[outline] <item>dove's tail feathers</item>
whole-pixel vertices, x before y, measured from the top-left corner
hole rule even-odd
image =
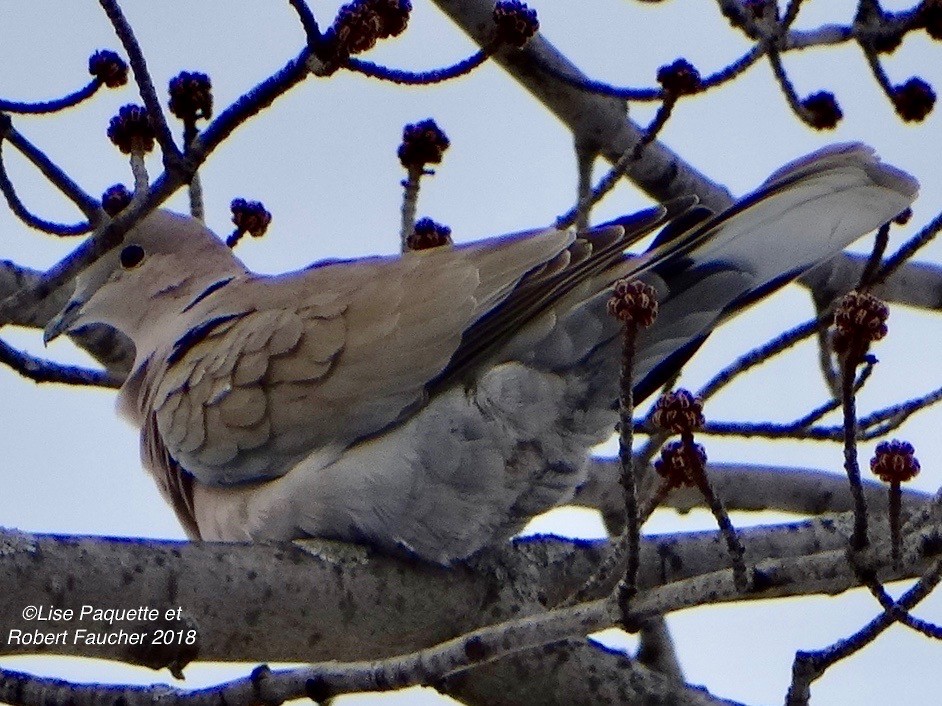
[[[919,183],[908,174],[879,160],[871,148],[857,143],[830,146],[793,162],[774,173],[759,189],[743,198],[724,212],[695,224],[688,232],[665,241],[659,236],[652,249],[639,260],[631,274],[652,270],[660,272],[681,266],[685,268],[721,263],[751,274],[754,279],[751,301],[825,260],[865,234],[878,228],[908,208],[918,193]]]
[[[784,284],[902,212],[915,198],[919,186],[912,177],[879,161],[870,148],[857,144],[832,146],[796,161],[775,173],[763,186],[718,215],[696,204],[696,198],[682,198],[584,232],[512,284],[504,276],[501,289],[493,287],[479,318],[465,332],[456,353],[432,386],[449,383],[497,351],[515,333],[514,351],[543,339],[559,318],[589,302],[620,278],[646,275],[659,284],[662,307],[672,298],[677,306],[666,306],[667,319],[679,317],[679,321],[660,322],[649,352],[665,360],[681,349],[693,351],[690,341],[702,341],[718,321]],[[493,280],[489,267],[500,273],[508,267],[496,250],[482,250],[481,282]],[[668,221],[648,251],[640,257],[624,257],[624,249],[644,238]]]
[[[832,256],[857,239],[887,222],[911,205],[919,185],[910,175],[879,161],[870,148],[859,144],[834,145],[792,163],[773,174],[761,187],[724,212],[694,224],[687,232],[663,239],[663,232],[635,267],[633,274],[644,274],[661,289],[661,313],[656,324],[639,338],[639,366],[643,375],[635,391],[642,398],[666,381],[696,351],[716,324]],[[680,228],[683,220],[694,220],[696,209],[666,229]]]
[[[776,170],[759,188],[759,192],[777,185],[790,183],[824,171],[853,167],[864,170],[873,182],[895,191],[908,194],[914,199],[919,187],[918,181],[906,172],[881,161],[872,147],[861,143],[852,142],[832,144],[793,161]]]
[[[504,301],[518,285],[522,277],[532,270],[542,268],[567,258],[576,241],[574,233],[566,230],[546,229],[538,231],[531,231],[492,239],[487,241],[454,246],[453,251],[464,251],[469,264],[473,267],[479,280],[474,292],[475,305],[471,321],[479,319]],[[446,250],[433,249],[417,253],[421,257],[426,252],[433,257],[440,254],[443,258],[452,256]]]
[[[895,217],[914,200],[919,185],[909,175],[879,161],[870,149],[861,145],[839,145],[809,155],[776,172],[763,186],[718,215],[697,204],[674,217],[654,239],[649,250],[640,257],[618,259],[603,273],[605,278],[640,277],[657,288],[660,313],[654,325],[639,334],[635,365],[638,383],[635,392],[641,399],[676,373],[719,322],[843,249],[848,244]],[[557,327],[531,346],[531,358],[542,368],[559,371],[584,365],[587,369],[617,358],[611,347],[618,345],[618,327],[605,313],[605,280],[596,280],[598,296],[588,295],[582,305],[575,296],[554,309],[559,319]]]

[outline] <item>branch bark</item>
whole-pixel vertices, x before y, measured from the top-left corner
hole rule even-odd
[[[708,463],[708,476],[729,511],[776,511],[812,516],[851,511],[852,503],[845,476],[813,469],[729,463]],[[589,462],[587,482],[578,490],[572,504],[598,509],[605,519],[610,531],[621,527],[624,515],[624,506],[621,502],[619,480],[620,467],[617,459],[593,457]],[[695,489],[684,488],[671,491],[660,507],[684,512],[705,506],[701,495]],[[880,483],[865,479],[863,486],[868,507],[876,514],[886,513],[888,506],[887,488]],[[904,488],[902,498],[903,507],[910,511],[923,507],[931,498],[927,494]],[[641,496],[649,499],[660,482],[650,468],[642,488]]]
[[[198,635],[196,658],[217,661],[303,661],[375,659],[418,649],[492,623],[542,612],[566,598],[588,578],[608,543],[571,541],[548,537],[529,538],[488,552],[471,564],[445,569],[379,555],[358,547],[324,541],[275,546],[164,542],[30,535],[5,531],[0,538],[6,569],[0,577],[0,615],[15,617],[4,629],[74,632],[79,627],[107,633],[120,626],[58,618],[37,622],[21,618],[27,605],[79,609],[84,605],[121,608],[149,606],[165,611],[181,607],[180,626],[195,625]],[[852,527],[848,516],[843,514],[812,521],[746,529],[742,533],[748,564],[782,562],[795,570],[769,590],[738,599],[842,591],[857,584],[854,572],[840,557]],[[660,536],[643,542],[636,619],[717,600],[714,583],[730,573],[724,544],[714,531]],[[92,656],[157,666],[169,656],[120,646],[60,644],[38,647],[7,642],[5,654],[39,653]],[[825,553],[839,556],[830,581],[802,579],[799,565]],[[896,578],[918,575],[926,557],[919,556],[886,575]],[[928,519],[909,529],[909,535],[927,529]],[[887,550],[883,570],[892,563]],[[875,515],[875,527],[887,523]]]

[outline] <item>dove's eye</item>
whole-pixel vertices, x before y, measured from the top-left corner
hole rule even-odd
[[[128,269],[136,267],[143,261],[145,254],[144,250],[140,245],[132,244],[124,247],[120,254],[120,262],[123,268]]]

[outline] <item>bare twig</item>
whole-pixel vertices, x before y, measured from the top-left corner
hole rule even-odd
[[[810,684],[822,675],[829,667],[873,642],[882,632],[899,620],[899,613],[896,608],[908,612],[931,592],[942,578],[942,562],[937,562],[930,571],[911,588],[889,609],[885,610],[851,637],[843,639],[826,649],[817,651],[802,651],[797,653],[793,664],[792,679],[786,700],[787,706],[806,706],[810,701]]]
[[[454,79],[469,73],[484,63],[492,54],[482,49],[450,66],[428,71],[417,72],[391,68],[379,65],[369,61],[352,57],[348,59],[345,66],[350,70],[370,77],[403,85],[430,85]]]
[[[619,482],[621,486],[626,522],[622,534],[614,544],[611,551],[589,580],[566,603],[570,604],[582,600],[602,586],[608,586],[611,576],[624,566],[622,578],[617,587],[617,598],[623,615],[629,612],[630,601],[637,592],[637,583],[640,564],[640,541],[641,523],[638,500],[638,475],[633,456],[634,370],[637,336],[639,331],[650,326],[656,319],[658,308],[655,288],[641,282],[622,280],[617,282],[607,305],[607,312],[622,323],[622,339],[619,382],[618,426],[620,475]]]
[[[416,165],[408,167],[406,179],[402,181],[403,190],[403,196],[401,210],[400,243],[400,251],[405,253],[408,249],[408,238],[413,232],[416,219],[417,207],[421,178],[425,173],[424,166]]]
[[[818,421],[829,413],[835,410],[841,406],[841,402],[840,398],[833,398],[828,400],[791,423],[794,427],[799,428],[808,427]],[[874,368],[874,362],[868,359],[856,380],[854,386],[854,393],[859,392],[870,377]]]
[[[308,75],[304,62],[307,52],[306,48],[300,55],[238,99],[218,116],[194,142],[183,166],[172,171],[165,171],[152,182],[143,199],[128,206],[112,221],[100,224],[92,237],[47,272],[41,283],[32,289],[13,293],[0,301],[0,320],[4,319],[6,311],[43,298],[59,287],[120,242],[126,231],[188,181],[213,150],[239,126],[249,118],[265,108]],[[36,155],[36,159],[49,168],[57,170],[45,157]],[[72,181],[53,181],[59,186]],[[98,209],[97,201],[88,197]],[[111,0],[101,0],[112,6]]]
[[[664,88],[656,87],[635,88],[616,86],[606,82],[594,80],[578,74],[571,74],[562,71],[550,64],[541,64],[540,68],[548,72],[555,78],[572,86],[598,95],[639,102],[663,101],[666,95]],[[756,45],[730,64],[703,78],[701,82],[701,91],[705,91],[731,81],[749,69],[765,55],[766,49],[761,45]]]
[[[237,99],[217,116],[194,141],[188,159],[194,161],[193,170],[207,158],[211,152],[233,132],[250,118],[266,108],[300,82],[308,75],[306,64],[309,51],[306,47],[297,56],[286,63],[283,67]]]
[[[90,224],[86,222],[74,224],[65,224],[49,221],[34,214],[28,209],[19,197],[14,186],[7,173],[2,152],[2,139],[0,139],[0,190],[5,198],[12,212],[26,225],[42,232],[60,236],[81,235],[91,230]]]
[[[886,223],[878,229],[872,250],[859,280],[857,289],[863,289],[869,286],[874,279],[880,268],[881,262],[887,248],[889,237],[890,224]]]
[[[801,341],[809,337],[829,320],[828,315],[823,315],[803,323],[781,334],[767,343],[748,352],[718,373],[711,379],[698,391],[697,395],[706,401],[739,376],[752,368],[762,364],[779,354],[788,350]]]
[[[639,568],[640,536],[641,529],[637,493],[637,478],[633,455],[633,425],[634,405],[633,390],[634,382],[633,369],[638,325],[630,321],[624,325],[620,382],[619,409],[619,459],[621,466],[621,480],[626,516],[626,524],[624,532],[627,536],[627,559],[621,599],[623,604],[637,591],[637,576]]]
[[[124,378],[116,375],[107,370],[94,370],[76,366],[62,365],[38,358],[17,350],[0,339],[0,363],[7,365],[23,376],[38,383],[54,382],[74,385],[102,387],[116,389],[120,387]]]
[[[29,114],[36,115],[57,112],[75,106],[94,95],[103,84],[99,79],[95,78],[78,90],[60,98],[45,101],[31,102],[23,102],[0,99],[0,111],[18,114]]]
[[[184,157],[176,145],[159,100],[143,53],[132,29],[116,0],[99,0],[127,54],[131,69],[156,134],[156,138],[161,147],[165,169],[172,172]]]
[[[44,152],[36,147],[12,126],[8,122],[5,126],[0,121],[0,136],[12,145],[25,157],[65,196],[76,205],[93,226],[97,227],[103,220],[104,214],[97,199],[87,193],[63,170],[50,160]]]
[[[900,247],[895,253],[886,259],[881,269],[874,279],[872,285],[884,282],[894,274],[900,267],[914,256],[916,252],[930,243],[942,229],[942,212],[940,212],[914,236]]]
[[[321,39],[321,33],[316,18],[306,0],[289,0],[289,3],[297,13],[307,37],[308,46],[313,49],[314,45]]]
[[[558,74],[583,77],[582,73],[539,33],[522,49],[511,52],[497,51],[495,60],[551,110],[572,131],[575,142],[597,145],[600,155],[612,162],[616,161],[635,145],[643,130],[629,118],[623,101],[585,92],[554,76]],[[732,203],[731,194],[655,140],[631,167],[626,175],[661,203],[679,195],[697,194],[704,205],[720,211]],[[434,0],[436,4],[481,46],[487,46],[491,39],[486,28],[490,27],[493,3],[486,0]]]
[[[613,189],[627,172],[632,164],[637,161],[647,145],[652,143],[669,118],[676,103],[676,96],[669,96],[661,105],[657,113],[648,127],[637,142],[618,159],[592,190],[567,212],[559,216],[556,220],[556,228],[566,228],[576,223],[581,214],[586,214]]]
[[[594,145],[584,145],[576,142],[574,147],[577,165],[577,202],[580,206],[590,203],[592,172],[598,154]],[[590,212],[588,208],[579,208],[574,224],[576,229],[579,233],[588,228],[590,221]]]
[[[772,439],[792,438],[801,440],[824,441],[843,441],[843,426],[803,426],[806,421],[802,418],[791,424],[731,422],[708,422],[700,432],[708,435],[721,436],[762,437]],[[878,410],[858,419],[857,441],[864,441],[879,437],[897,428],[914,414],[942,400],[942,388],[937,388],[921,396]],[[654,431],[642,420],[636,420],[636,430],[648,433]]]

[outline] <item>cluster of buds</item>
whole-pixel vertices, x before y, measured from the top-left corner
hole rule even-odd
[[[702,428],[705,422],[703,412],[703,400],[685,389],[678,390],[664,394],[657,401],[653,410],[651,420],[654,426],[669,433],[685,435],[691,434],[696,430]]]
[[[128,80],[128,66],[120,56],[111,50],[100,50],[91,55],[88,66],[89,73],[103,85],[109,88],[115,88],[125,85]]]
[[[403,131],[403,137],[397,153],[401,164],[408,170],[423,170],[427,164],[439,164],[450,144],[449,140],[432,118],[417,123],[406,125]]]
[[[609,314],[627,326],[638,328],[645,328],[653,324],[657,316],[658,310],[657,294],[654,288],[638,280],[620,280],[615,285],[612,295],[608,301],[607,308]]]
[[[655,470],[664,480],[667,488],[696,487],[700,485],[707,459],[707,455],[703,446],[696,443],[686,443],[682,440],[676,440],[668,443],[662,448],[660,456],[654,463]]]
[[[693,442],[693,433],[704,426],[703,401],[684,388],[663,394],[657,401],[651,416],[651,423],[657,428],[668,433],[681,435],[681,440],[666,444],[654,466],[656,471],[664,480],[668,488],[688,486],[702,487],[705,482],[705,466],[707,458],[704,446]]]
[[[928,35],[935,40],[942,40],[942,0],[923,0],[919,8],[918,21],[925,28]]]
[[[897,113],[906,122],[919,122],[925,119],[933,109],[936,100],[936,96],[931,86],[923,80],[918,78],[911,78],[906,83],[894,88],[891,98]]]
[[[871,471],[883,481],[889,484],[889,519],[892,553],[894,565],[898,565],[900,560],[901,533],[900,528],[901,500],[901,483],[911,481],[920,472],[920,465],[915,456],[914,447],[908,442],[897,440],[879,443],[870,462]]]
[[[883,338],[887,332],[886,321],[890,312],[887,307],[881,300],[868,293],[852,291],[843,298],[835,313],[835,325],[836,329],[833,339],[834,351],[855,365],[863,361],[871,343]]]
[[[122,184],[116,184],[108,188],[102,195],[101,202],[102,208],[109,216],[114,217],[123,210],[130,204],[132,197],[132,193]]]
[[[416,222],[413,231],[406,240],[406,248],[411,251],[424,250],[452,244],[451,229],[447,226],[437,223],[430,218],[422,218]]]
[[[674,97],[695,93],[701,88],[701,77],[697,69],[685,59],[678,59],[671,64],[660,67],[657,73],[657,80],[666,93]]]
[[[213,98],[210,78],[205,73],[183,71],[171,80],[169,84],[169,110],[178,118],[186,123],[192,123],[199,119],[208,119],[212,117]]]
[[[271,220],[271,215],[260,201],[248,201],[238,197],[231,202],[232,222],[236,227],[235,231],[227,238],[226,245],[232,249],[246,232],[256,238],[263,237]]]
[[[412,7],[410,0],[356,0],[340,8],[332,26],[321,37],[314,50],[318,58],[330,69],[335,69],[351,56],[371,49],[379,40],[397,36],[406,29]]]
[[[844,116],[832,92],[820,91],[809,96],[800,103],[804,113],[804,117],[810,126],[818,130],[833,129]]]
[[[915,449],[909,442],[895,440],[877,444],[874,457],[870,461],[871,471],[885,483],[897,484],[911,480],[920,472],[920,465],[915,456]]]
[[[119,109],[119,113],[111,119],[107,132],[109,138],[124,154],[142,154],[153,150],[155,142],[155,130],[147,110],[143,106],[128,104]]]
[[[496,28],[496,42],[500,45],[512,46],[518,49],[523,48],[537,32],[539,27],[536,11],[528,7],[525,3],[518,0],[502,0],[496,3],[492,15]]]

